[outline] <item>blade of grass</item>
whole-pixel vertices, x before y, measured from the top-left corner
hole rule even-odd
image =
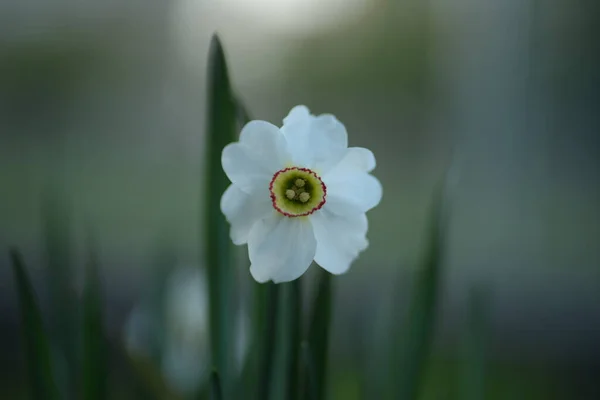
[[[299,332],[300,324],[300,280],[298,279],[292,282],[279,284],[281,288],[278,302],[280,303],[277,320],[275,343],[275,354],[273,362],[271,387],[270,394],[271,398],[275,400],[282,400],[295,399],[297,395],[298,363],[298,355],[300,343],[300,336]]]
[[[301,345],[302,365],[303,366],[302,371],[302,388],[301,388],[303,395],[302,397],[308,400],[316,400],[317,394],[315,371],[314,362],[310,346],[307,341],[303,341]]]
[[[208,71],[208,100],[205,177],[205,191],[206,195],[204,229],[206,263],[210,303],[209,315],[211,348],[213,357],[212,361],[219,374],[226,396],[230,383],[231,356],[230,347],[231,338],[230,325],[232,312],[231,305],[231,298],[233,294],[232,246],[229,236],[229,227],[220,210],[220,198],[228,186],[229,182],[221,167],[221,153],[224,147],[236,138],[236,106],[232,97],[225,58],[222,46],[218,37],[214,34],[210,47]]]
[[[239,96],[235,96],[236,109],[236,113],[237,117],[238,125],[240,129],[251,120],[251,115],[248,110],[244,103]]]
[[[27,274],[25,266],[21,256],[17,249],[10,249],[10,256],[13,268],[19,298],[22,330],[24,341],[24,352],[26,356],[30,391],[31,398],[52,400],[61,398],[54,379],[48,339],[44,331],[43,322],[34,291]]]
[[[331,275],[323,269],[319,268],[318,275],[318,283],[316,296],[313,303],[307,335],[307,340],[311,355],[313,370],[311,374],[313,378],[313,389],[303,387],[304,399],[320,400],[325,398],[326,392],[327,359],[329,340],[329,332],[332,302],[332,290]],[[305,384],[310,382],[307,378]]]
[[[391,370],[391,385],[395,398],[403,400],[417,400],[424,379],[426,364],[429,357],[435,324],[437,292],[440,284],[441,262],[441,253],[443,241],[442,207],[444,198],[445,182],[438,188],[434,201],[428,233],[426,250],[413,287],[412,297],[409,308],[408,318],[403,329],[397,331],[401,342],[396,346],[398,359],[394,360]]]
[[[301,279],[297,279],[290,283],[290,293],[287,304],[288,322],[288,338],[289,336],[288,350],[290,354],[287,367],[288,393],[285,400],[296,400],[298,397],[300,372],[299,368],[300,364],[301,336],[302,300]]]
[[[83,306],[84,310],[83,317],[83,398],[86,400],[101,400],[107,398],[107,383],[108,375],[107,354],[108,350],[106,342],[103,320],[101,286],[98,268],[97,257],[95,253],[94,248],[90,245],[90,254],[86,272],[85,286],[83,296]]]
[[[244,398],[250,390],[256,400],[268,400],[270,393],[270,386],[272,382],[275,348],[275,344],[279,299],[279,286],[270,282],[263,284],[253,283],[254,299],[252,342],[251,351],[244,375],[244,383],[246,387],[239,387],[240,392],[237,398]]]
[[[218,373],[217,372],[213,370],[211,374],[210,381],[210,388],[211,386],[210,395],[210,400],[222,400],[223,397],[222,392],[221,385]]]
[[[77,321],[79,310],[73,282],[74,277],[70,255],[71,250],[70,237],[70,215],[64,188],[58,179],[54,178],[43,194],[41,209],[43,228],[43,237],[47,262],[46,277],[49,293],[49,317],[48,332],[54,351],[58,352],[58,357],[54,358],[54,371],[60,391],[64,394],[74,395],[74,385],[77,380],[78,339],[77,334]]]
[[[466,330],[464,335],[462,371],[462,376],[460,382],[460,399],[469,400],[485,399],[485,383],[487,320],[489,313],[489,300],[486,292],[480,287],[470,290],[468,302],[468,314]]]

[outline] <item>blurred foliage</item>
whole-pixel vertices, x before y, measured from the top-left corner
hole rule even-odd
[[[460,382],[460,398],[466,400],[475,400],[485,398],[486,389],[487,361],[487,343],[489,339],[488,320],[491,313],[490,302],[491,293],[488,288],[486,292],[482,286],[477,286],[472,288],[468,298],[467,311],[467,319],[463,335],[463,361],[462,372]]]
[[[271,378],[268,383],[269,391],[267,399],[283,399],[296,400],[299,392],[299,360],[301,329],[301,278],[296,281],[280,284],[278,303],[275,331],[275,348],[273,354],[272,365],[268,367],[271,371]]]
[[[269,282],[262,285],[253,282],[253,306],[251,343],[249,359],[246,364],[243,383],[239,390],[240,396],[249,390],[254,399],[268,399],[274,374],[275,344],[279,310],[280,286]]]
[[[77,326],[80,309],[75,292],[75,269],[72,264],[71,221],[71,208],[67,198],[66,191],[59,178],[55,177],[43,195],[42,206],[43,237],[46,253],[46,280],[49,291],[50,323],[48,327],[48,332],[54,348],[54,369],[59,387],[63,396],[71,395],[76,391],[75,386],[79,378],[79,372],[76,367],[79,356],[78,347],[80,343]]]
[[[403,325],[395,327],[394,333],[397,341],[390,346],[394,351],[388,372],[390,376],[390,392],[394,393],[394,397],[403,400],[417,400],[421,391],[425,376],[426,364],[430,356],[438,310],[437,304],[443,258],[443,253],[444,240],[447,229],[448,209],[446,188],[447,182],[440,184],[435,193],[428,230],[426,247],[421,266],[416,272],[417,276],[413,289],[408,318]]]
[[[236,139],[236,105],[232,94],[224,52],[218,36],[214,35],[212,39],[209,52],[208,79],[208,110],[204,173],[206,178],[205,185],[207,196],[204,215],[205,243],[203,247],[206,255],[205,261],[208,274],[210,305],[210,333],[213,364],[221,380],[226,397],[232,383],[230,376],[232,372],[231,333],[232,298],[234,294],[232,244],[229,235],[229,226],[220,210],[221,196],[230,184],[221,166],[221,153],[224,147]]]
[[[31,398],[52,400],[61,398],[56,383],[52,367],[49,341],[46,335],[38,302],[23,262],[22,257],[16,249],[11,249],[10,254],[19,298],[24,351],[26,358],[28,373],[28,386]]]
[[[313,301],[307,333],[306,345],[304,346],[305,368],[306,377],[303,390],[304,394],[304,399],[319,400],[326,398],[328,369],[329,331],[330,330],[332,306],[332,289],[331,274],[323,269],[319,268],[318,273],[318,279],[316,296]]]
[[[108,370],[109,372],[108,359],[109,354],[103,318],[104,318],[100,278],[97,256],[94,242],[90,244],[90,254],[86,272],[83,300],[83,394],[83,400],[102,400],[107,398]]]
[[[211,386],[210,384],[211,388],[210,400],[222,400],[223,396],[222,394],[222,390],[220,381],[217,371],[212,371],[210,380]]]

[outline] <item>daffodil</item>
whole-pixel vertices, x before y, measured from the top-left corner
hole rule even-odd
[[[236,245],[248,244],[250,272],[254,279],[261,283],[271,280],[276,283],[296,280],[307,270],[313,261],[332,274],[342,274],[368,245],[366,235],[368,228],[366,213],[380,202],[382,195],[381,183],[370,173],[376,166],[374,154],[365,148],[348,147],[346,127],[331,114],[312,115],[306,106],[296,106],[290,111],[280,128],[268,122],[257,120],[247,123],[241,131],[239,141],[226,146],[222,153],[222,167],[232,183],[221,197],[221,209],[231,226],[230,237]]]

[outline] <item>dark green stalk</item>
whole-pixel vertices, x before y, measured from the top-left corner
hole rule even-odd
[[[445,181],[437,193],[435,198],[428,231],[427,246],[422,263],[418,271],[412,294],[408,318],[404,327],[399,328],[396,335],[401,339],[399,344],[396,348],[397,355],[390,369],[394,398],[404,400],[414,400],[418,399],[424,378],[434,335],[437,297],[440,282],[442,255],[442,247],[444,239],[444,228],[442,219],[445,190]]]
[[[21,326],[28,376],[28,385],[31,399],[44,399],[53,400],[61,398],[54,378],[48,338],[45,333],[41,315],[33,288],[27,275],[26,268],[19,252],[15,249],[11,249],[10,254],[20,306]]]
[[[318,276],[318,283],[316,297],[313,303],[307,336],[308,340],[308,349],[310,349],[310,356],[312,368],[308,375],[313,379],[305,379],[305,384],[312,384],[312,388],[303,388],[304,399],[321,400],[325,398],[327,387],[326,377],[327,375],[327,361],[329,342],[329,333],[332,303],[332,291],[331,274],[322,269],[319,269]]]
[[[210,47],[208,71],[208,100],[205,163],[205,183],[204,244],[205,262],[207,270],[210,304],[210,336],[213,364],[219,374],[226,396],[230,385],[231,361],[231,318],[232,312],[231,301],[234,291],[232,245],[229,235],[229,226],[220,210],[220,198],[228,186],[229,182],[221,167],[221,154],[224,147],[236,138],[236,106],[232,97],[224,53],[219,38],[214,34]]]
[[[86,279],[83,303],[84,308],[83,325],[83,400],[102,400],[107,398],[108,362],[108,348],[105,335],[103,320],[101,287],[97,261],[93,247],[90,247],[90,255],[86,271]]]

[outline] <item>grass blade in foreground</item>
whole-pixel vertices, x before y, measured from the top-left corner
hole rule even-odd
[[[275,336],[277,324],[277,317],[279,301],[279,286],[271,282],[260,284],[253,282],[254,307],[252,321],[251,350],[245,367],[243,383],[245,387],[239,387],[238,398],[244,398],[250,390],[255,397],[250,396],[251,399],[268,400],[272,381],[274,355],[275,351]]]
[[[301,345],[302,373],[303,380],[302,383],[304,385],[302,389],[304,394],[304,398],[308,400],[313,400],[317,398],[315,372],[314,364],[312,355],[310,347],[307,341],[303,341]]]
[[[485,375],[486,353],[487,317],[489,314],[489,299],[485,292],[481,288],[471,289],[469,296],[467,328],[464,336],[462,368],[462,374],[460,382],[460,399],[469,400],[485,399]]]
[[[242,100],[238,97],[236,97],[235,100],[237,117],[237,121],[240,128],[240,129],[251,120],[251,116]]]
[[[212,371],[210,379],[210,400],[222,400],[223,396],[222,397],[222,392],[220,380],[217,372],[216,371]]]
[[[84,309],[83,320],[83,400],[101,400],[107,398],[107,382],[108,376],[107,355],[108,349],[106,343],[103,321],[101,287],[96,256],[92,248],[86,271],[86,279],[85,283],[83,305]]]
[[[420,388],[424,380],[426,362],[429,357],[433,336],[436,313],[436,303],[441,271],[441,253],[443,242],[443,207],[445,183],[444,181],[435,195],[428,234],[426,250],[422,264],[417,272],[417,276],[413,289],[408,318],[402,331],[396,331],[401,341],[396,348],[398,353],[390,370],[393,375],[391,379],[394,394],[393,398],[404,400],[417,400]]]
[[[301,336],[302,322],[301,324],[302,314],[302,296],[301,279],[297,279],[290,283],[290,292],[286,309],[289,314],[288,325],[289,338],[288,349],[290,353],[287,368],[288,389],[287,400],[296,400],[298,397],[300,372],[299,368],[300,364]]]
[[[210,304],[209,312],[211,347],[213,357],[212,361],[219,374],[225,393],[230,384],[229,374],[231,361],[230,346],[231,298],[233,293],[232,246],[229,236],[229,227],[220,210],[220,198],[230,183],[221,167],[221,154],[224,147],[236,138],[236,106],[232,96],[224,53],[219,39],[215,34],[211,41],[208,65],[208,104],[205,159],[205,178],[204,249],[208,280]]]
[[[309,384],[313,386],[303,388],[304,398],[312,400],[321,400],[325,398],[326,392],[326,378],[329,335],[330,320],[332,303],[332,291],[331,274],[321,268],[319,268],[318,275],[318,284],[316,297],[313,306],[307,335],[308,339],[308,346],[311,363],[308,364],[313,370],[308,372],[311,379],[305,379],[305,386]]]
[[[281,399],[290,400],[295,400],[298,396],[298,384],[299,372],[298,368],[300,344],[301,292],[300,278],[290,282],[279,284],[280,288],[279,306],[276,329],[277,335],[275,339],[275,350],[271,374],[272,374],[270,393],[272,399],[277,400]]]
[[[21,320],[27,366],[29,378],[30,396],[34,399],[45,399],[52,400],[60,398],[53,374],[48,340],[44,330],[40,311],[38,307],[33,289],[26,272],[22,258],[16,249],[10,249],[10,255],[15,277],[20,306]]]
[[[52,352],[56,351],[58,356],[53,358],[55,378],[60,391],[63,395],[74,396],[78,372],[78,338],[77,334],[78,330],[79,303],[73,286],[73,266],[71,262],[71,228],[70,224],[71,216],[64,183],[55,176],[43,194],[41,209],[43,228],[43,237],[46,255],[47,270],[45,270],[47,286],[49,293],[49,322],[47,328],[47,333],[52,346]]]

